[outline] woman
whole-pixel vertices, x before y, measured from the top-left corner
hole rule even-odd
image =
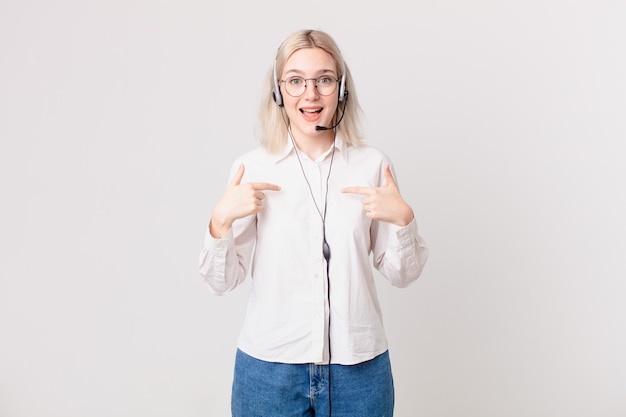
[[[360,110],[351,75],[334,40],[325,32],[305,30],[292,34],[281,45],[267,79],[266,94],[260,112],[261,146],[235,160],[226,192],[213,209],[200,259],[200,272],[213,292],[221,295],[235,288],[250,274],[252,283],[246,317],[238,343],[231,404],[234,417],[277,416],[389,417],[393,415],[394,391],[387,343],[371,263],[393,286],[404,287],[418,279],[429,253],[418,232],[412,208],[403,200],[393,177],[388,158],[379,150],[362,144],[358,119]]]

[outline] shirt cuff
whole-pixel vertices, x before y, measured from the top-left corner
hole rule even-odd
[[[405,247],[411,244],[417,239],[418,235],[418,229],[415,217],[411,222],[405,226],[398,226],[390,222],[390,227],[391,235],[396,237],[398,243],[398,247]]]
[[[205,248],[210,249],[220,249],[228,247],[234,239],[233,231],[231,227],[226,234],[220,238],[216,238],[212,236],[208,226],[207,226],[205,235],[204,244]]]

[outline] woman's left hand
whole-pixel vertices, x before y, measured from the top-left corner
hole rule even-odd
[[[413,220],[414,216],[412,208],[404,201],[394,180],[389,166],[386,166],[384,173],[387,184],[383,187],[365,187],[355,186],[343,188],[341,192],[346,193],[363,195],[362,202],[366,216],[374,220],[378,220],[392,223],[401,226],[406,226]]]

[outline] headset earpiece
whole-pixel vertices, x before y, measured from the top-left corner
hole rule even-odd
[[[273,70],[273,84],[274,86],[272,91],[272,95],[274,100],[279,107],[283,107],[284,105],[282,95],[280,90],[276,73],[276,61],[274,61]]]
[[[346,73],[345,68],[340,82],[339,92],[338,99],[340,103],[342,101],[347,97],[348,93],[345,88],[346,84]]]

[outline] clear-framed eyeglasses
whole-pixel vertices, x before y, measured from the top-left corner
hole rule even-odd
[[[299,97],[305,93],[307,85],[307,81],[315,81],[315,87],[320,95],[324,96],[328,96],[334,93],[337,89],[338,79],[328,75],[324,75],[317,78],[305,78],[297,76],[288,77],[287,79],[278,81],[284,83],[286,91],[291,97]]]

